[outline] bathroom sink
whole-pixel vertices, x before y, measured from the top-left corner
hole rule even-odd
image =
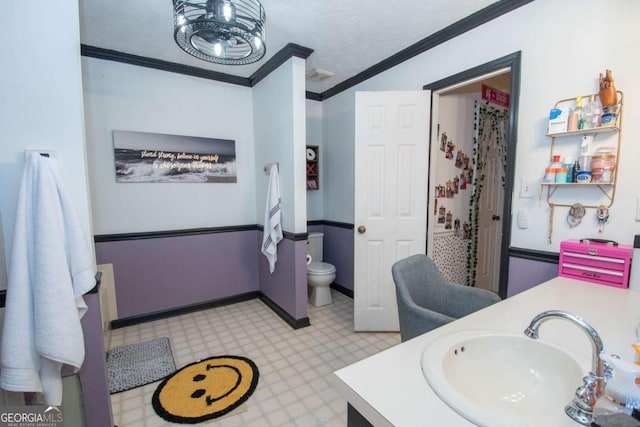
[[[460,415],[477,425],[492,426],[577,425],[564,413],[564,406],[571,400],[587,369],[585,364],[559,348],[540,340],[534,340],[521,335],[489,330],[466,330],[445,335],[436,339],[425,348],[421,358],[422,372],[435,393],[450,407]]]

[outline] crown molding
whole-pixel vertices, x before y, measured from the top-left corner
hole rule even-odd
[[[296,57],[304,59],[310,56],[314,49],[307,48],[293,43],[289,43],[268,60],[268,61],[249,77],[252,86],[254,86],[285,62],[292,57]]]
[[[81,44],[81,56],[113,61],[133,65],[165,71],[208,79],[237,85],[251,87],[251,82],[249,78],[241,77],[200,68],[167,61],[160,60],[107,49]]]
[[[289,43],[272,57],[248,78],[232,75],[167,61],[155,59],[97,47],[81,44],[81,56],[113,61],[165,71],[192,76],[248,87],[254,86],[285,62],[292,57],[297,57],[306,59],[314,50],[293,43]]]

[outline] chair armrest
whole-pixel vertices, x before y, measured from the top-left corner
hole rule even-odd
[[[399,313],[399,317],[401,337],[402,342],[406,341],[452,321],[455,319],[446,315],[421,307],[412,302],[405,301],[398,307]]]
[[[463,285],[455,283],[449,283],[447,286],[446,310],[442,312],[457,319],[489,306],[502,300],[497,294],[487,290]]]

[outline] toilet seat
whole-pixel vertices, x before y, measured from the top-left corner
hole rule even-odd
[[[323,262],[319,262],[315,261],[307,265],[307,270],[308,274],[317,275],[331,274],[336,272],[336,267],[331,264]]]

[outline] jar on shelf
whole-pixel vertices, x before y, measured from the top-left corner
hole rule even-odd
[[[551,167],[547,167],[545,170],[545,174],[543,178],[543,183],[554,183],[556,180],[556,168]]]
[[[616,156],[612,147],[602,147],[597,149],[591,160],[592,180],[595,182],[610,182],[615,168],[615,164]]]
[[[612,183],[613,173],[610,167],[604,167],[601,174],[600,178],[600,182],[605,183]]]
[[[558,183],[566,183],[567,181],[568,169],[565,167],[561,167],[556,169],[555,178],[555,182]]]

